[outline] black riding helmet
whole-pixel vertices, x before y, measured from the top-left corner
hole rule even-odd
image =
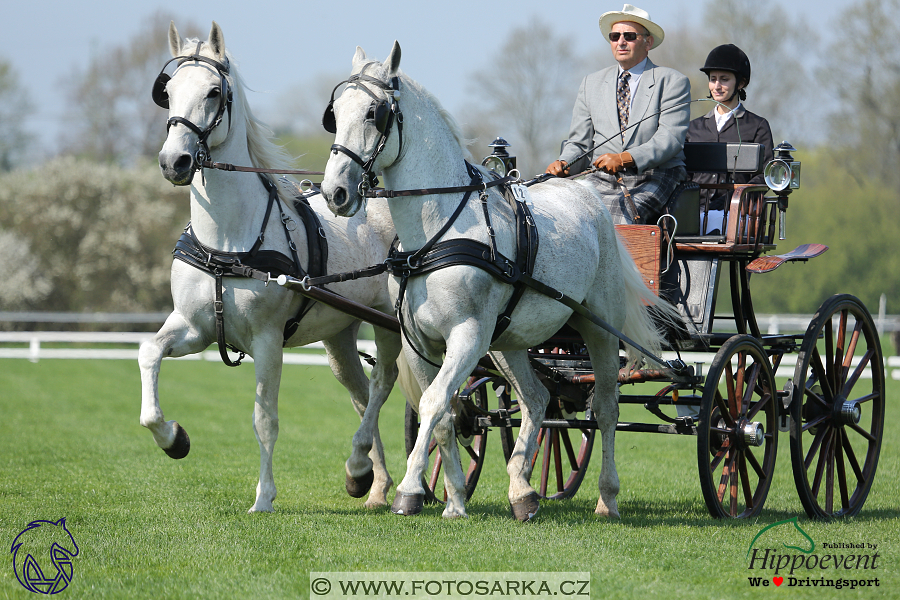
[[[725,44],[714,48],[709,54],[704,65],[700,70],[708,76],[710,71],[715,70],[728,71],[734,73],[739,83],[743,79],[745,88],[749,83],[751,75],[751,68],[749,59],[745,53],[739,48],[732,44]],[[745,92],[742,88],[739,95],[743,101],[746,97]]]

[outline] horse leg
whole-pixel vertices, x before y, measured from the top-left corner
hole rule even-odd
[[[522,415],[522,422],[513,451],[507,466],[510,483],[508,494],[512,514],[518,521],[527,522],[535,516],[539,507],[539,496],[529,482],[532,469],[532,459],[535,453],[538,433],[550,400],[549,392],[536,376],[528,360],[526,351],[491,353],[492,359],[516,391]]]
[[[190,440],[185,430],[175,421],[165,421],[159,402],[158,387],[158,378],[163,357],[177,357],[202,351],[208,344],[208,340],[203,339],[197,330],[192,328],[179,312],[172,312],[162,327],[154,337],[140,345],[138,362],[141,374],[142,388],[142,402],[140,424],[150,430],[157,445],[171,457],[177,459],[185,457],[190,449]]]
[[[359,323],[356,322],[334,337],[323,341],[333,373],[340,383],[348,390],[354,408],[361,419],[361,424],[353,438],[351,455],[345,463],[347,492],[353,497],[360,497],[371,492],[365,504],[368,509],[387,505],[386,495],[393,483],[387,471],[383,448],[378,430],[378,415],[392,388],[397,375],[395,363],[400,350],[399,339],[394,335],[375,327],[376,344],[378,349],[378,361],[373,369],[371,381],[367,378],[360,362],[356,343]]]
[[[247,512],[274,512],[273,503],[277,495],[273,472],[273,454],[279,431],[278,410],[278,395],[283,365],[282,336],[280,330],[273,333],[266,332],[256,336],[252,348],[256,378],[256,396],[253,414],[253,428],[260,447],[260,472],[255,502]]]
[[[619,415],[618,394],[618,371],[619,363],[617,338],[605,332],[596,331],[584,336],[587,329],[581,329],[590,355],[595,377],[595,384],[593,392],[592,408],[601,437],[601,449],[602,453],[601,470],[598,483],[600,493],[595,513],[604,516],[619,518],[619,514],[616,499],[620,486],[615,464],[614,448],[616,427]]]
[[[489,335],[482,335],[468,327],[459,326],[453,329],[448,339],[445,360],[439,371],[434,375],[435,368],[429,365],[404,343],[404,355],[424,390],[419,403],[420,427],[415,445],[407,460],[407,470],[403,479],[397,487],[397,493],[391,509],[396,514],[411,515],[421,513],[424,496],[422,478],[428,463],[428,445],[433,434],[440,445],[444,461],[445,483],[448,498],[443,514],[444,518],[465,517],[465,479],[460,462],[455,440],[455,429],[449,415],[451,399],[454,393],[470,374],[486,351],[489,343]]]

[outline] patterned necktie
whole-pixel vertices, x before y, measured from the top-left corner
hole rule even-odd
[[[624,131],[628,124],[630,105],[630,87],[628,81],[631,74],[627,71],[623,71],[619,79],[617,90],[617,100],[619,121],[622,134],[623,142],[625,137]]]

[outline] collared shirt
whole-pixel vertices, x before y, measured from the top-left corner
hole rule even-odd
[[[629,110],[633,104],[635,95],[634,91],[636,90],[641,77],[646,67],[647,57],[639,63],[627,71],[630,73],[629,85],[631,104]],[[620,65],[618,71],[618,76],[621,77],[623,70]]]
[[[719,113],[717,105],[715,112],[715,117],[718,131],[722,131],[729,119],[733,117],[733,113],[739,109],[743,105],[740,101],[737,106],[733,109],[723,114]]]

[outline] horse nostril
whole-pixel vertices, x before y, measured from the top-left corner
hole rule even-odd
[[[347,196],[346,189],[342,187],[338,187],[335,191],[333,195],[332,201],[334,205],[339,207],[344,205],[347,201]]]
[[[182,154],[175,162],[173,166],[174,170],[179,173],[184,172],[190,170],[193,161],[189,154]]]

